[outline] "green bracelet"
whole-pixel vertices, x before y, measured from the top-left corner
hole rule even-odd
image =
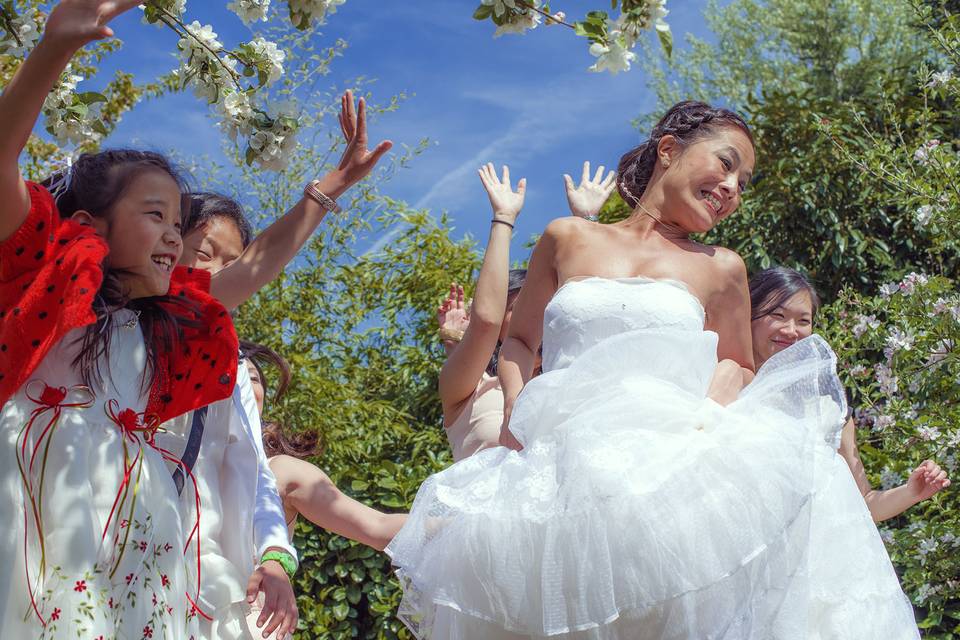
[[[278,562],[282,567],[287,575],[292,580],[297,570],[298,566],[295,558],[289,553],[285,551],[268,551],[261,557],[261,564],[271,560]]]

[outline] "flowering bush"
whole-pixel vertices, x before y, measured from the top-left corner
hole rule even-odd
[[[830,325],[825,333],[838,354],[840,374],[850,391],[861,454],[873,485],[884,490],[903,483],[918,464],[927,458],[938,462],[956,482],[960,468],[960,407],[957,401],[960,382],[960,355],[955,348],[960,342],[960,291],[952,280],[910,273],[900,281],[886,284],[873,296],[846,291],[824,311]],[[948,489],[881,525],[881,531],[906,591],[915,605],[926,638],[955,638],[960,631],[960,497],[955,489]]]
[[[577,35],[587,38],[590,43],[589,52],[598,60],[588,69],[595,72],[608,71],[614,74],[629,70],[636,57],[634,50],[642,33],[651,28],[655,29],[665,52],[670,55],[672,48],[672,36],[669,26],[664,19],[668,13],[665,7],[666,0],[614,0],[613,7],[621,9],[617,19],[610,19],[605,11],[589,11],[583,20],[575,23],[568,23],[564,12],[550,13],[550,7],[539,0],[482,0],[473,14],[476,20],[490,20],[496,25],[495,38],[507,33],[523,34],[543,23],[547,25],[563,25],[573,29]]]

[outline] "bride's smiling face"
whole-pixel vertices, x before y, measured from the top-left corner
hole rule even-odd
[[[722,126],[687,145],[682,145],[674,136],[664,136],[657,147],[661,187],[670,221],[691,233],[702,233],[708,231],[738,208],[743,193],[750,181],[754,167],[755,155],[752,141],[739,127]]]

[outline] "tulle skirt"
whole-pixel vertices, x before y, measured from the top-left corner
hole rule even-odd
[[[788,356],[771,361],[735,403],[723,408],[704,397],[716,364],[716,336],[712,332],[634,331],[611,337],[585,351],[567,368],[545,373],[528,384],[515,405],[510,428],[525,446],[521,452],[487,449],[429,478],[420,489],[406,525],[387,547],[405,590],[400,616],[419,638],[463,640],[558,636],[573,639],[608,639],[807,638],[810,575],[807,567],[817,452],[827,434],[839,428],[846,410],[831,349],[817,336],[795,345]]]

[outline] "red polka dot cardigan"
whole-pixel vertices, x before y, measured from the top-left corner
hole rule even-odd
[[[61,219],[50,193],[40,185],[27,183],[31,199],[31,210],[26,220],[12,236],[0,243],[0,407],[24,384],[52,347],[70,331],[94,323],[93,300],[103,280],[102,264],[108,253],[108,246],[92,229],[70,220]],[[171,353],[158,353],[157,368],[148,402],[147,414],[156,414],[161,422],[227,397],[233,391],[238,363],[238,341],[230,316],[221,304],[209,294],[210,276],[206,271],[177,267],[172,274],[169,295],[185,296],[197,305],[197,312],[185,311],[174,305],[168,305],[168,310],[181,318],[202,321],[198,328],[183,327],[184,339]]]

